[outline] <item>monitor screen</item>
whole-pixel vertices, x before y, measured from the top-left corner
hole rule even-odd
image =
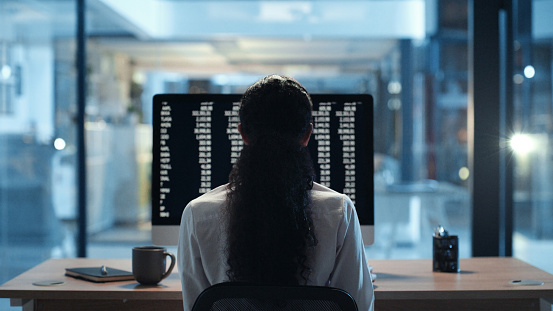
[[[216,187],[226,183],[233,164],[239,155],[243,144],[237,128],[239,121],[238,112],[241,96],[237,94],[160,94],[153,97],[153,149],[152,172],[152,243],[159,245],[176,245],[178,241],[179,229],[182,212],[188,202]],[[354,202],[362,230],[364,243],[369,246],[374,240],[373,141],[373,100],[370,95],[312,94],[313,108],[313,132],[308,145],[316,173],[316,182],[349,196]]]

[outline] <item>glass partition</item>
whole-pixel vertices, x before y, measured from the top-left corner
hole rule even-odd
[[[74,150],[75,72],[74,62],[75,8],[73,1],[48,2],[45,6],[35,2],[0,0],[0,284],[5,282],[28,269],[51,257],[74,256],[74,223],[75,154]],[[8,308],[9,300],[0,298],[0,309]]]
[[[146,148],[150,145],[147,136],[141,141],[136,131],[139,127],[148,132],[151,121],[151,99],[155,93],[240,93],[258,78],[269,73],[279,73],[294,76],[312,93],[371,93],[375,99],[375,161],[376,243],[366,249],[371,258],[430,258],[432,229],[440,224],[461,237],[461,257],[470,257],[470,196],[467,189],[468,178],[466,126],[467,90],[467,1],[416,1],[326,2],[310,1],[300,4],[289,2],[243,2],[231,4],[225,1],[197,2],[156,2],[155,17],[164,16],[164,24],[153,24],[139,20],[140,13],[114,1],[105,1],[106,7],[136,22],[135,27],[121,30],[131,32],[131,36],[119,37],[95,35],[88,40],[89,72],[88,118],[109,133],[109,141],[97,140],[102,147],[112,146],[103,163],[112,169],[98,169],[95,187],[103,187],[102,208],[108,208],[113,221],[92,232],[89,249],[95,253],[96,241],[128,243],[148,242],[149,204],[136,198],[148,188],[148,153],[133,158],[117,156],[116,152],[131,154],[141,150],[137,142]],[[106,243],[97,244],[101,253]],[[123,234],[138,229],[139,234]]]
[[[514,126],[510,140],[510,146],[513,150],[514,172],[514,216],[513,255],[553,274],[553,266],[550,259],[553,254],[553,201],[551,186],[553,179],[553,122],[552,70],[553,58],[553,23],[549,17],[553,9],[553,1],[515,1],[516,5],[514,43],[513,76]]]

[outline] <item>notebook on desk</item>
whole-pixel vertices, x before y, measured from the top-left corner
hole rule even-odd
[[[109,282],[118,281],[135,280],[132,272],[117,269],[108,267],[81,267],[77,268],[65,268],[65,275],[76,278],[82,279],[93,282]]]

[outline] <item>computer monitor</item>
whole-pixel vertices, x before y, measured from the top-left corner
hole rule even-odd
[[[178,241],[180,220],[183,210],[189,201],[218,186],[226,183],[233,164],[239,155],[243,144],[237,128],[239,121],[238,112],[241,96],[237,94],[158,94],[153,97],[153,149],[152,172],[152,243],[159,245],[176,245]],[[374,242],[373,126],[373,97],[366,94],[355,95],[333,94],[312,94],[314,130],[308,145],[312,158],[316,175],[316,181],[330,188],[348,195],[354,203],[361,226],[365,246]]]

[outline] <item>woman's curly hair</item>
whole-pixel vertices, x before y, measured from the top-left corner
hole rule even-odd
[[[279,284],[306,284],[311,269],[308,264],[309,251],[317,244],[312,221],[309,191],[312,186],[314,175],[311,159],[307,148],[301,145],[301,140],[311,129],[312,102],[308,93],[297,81],[284,76],[272,75],[260,80],[250,87],[243,95],[239,112],[242,132],[248,142],[244,147],[230,174],[227,198],[228,234],[227,252],[228,274],[230,281],[240,281]]]

